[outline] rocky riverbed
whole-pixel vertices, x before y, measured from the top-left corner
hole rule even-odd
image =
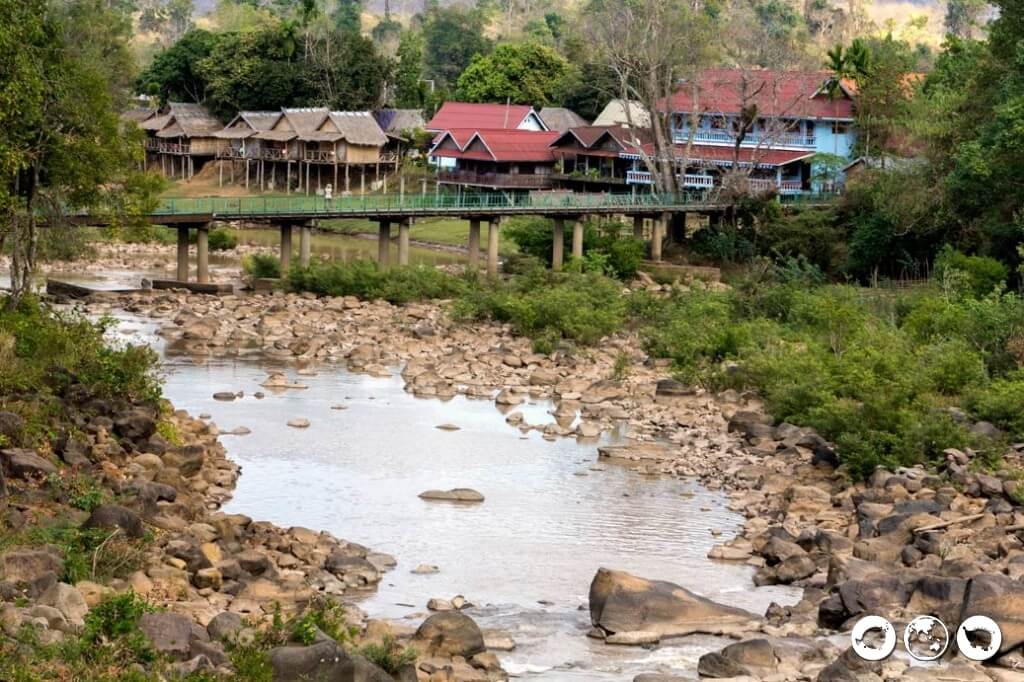
[[[323,299],[302,295],[204,297],[169,291],[89,303],[91,313],[124,310],[156,320],[170,351],[201,358],[251,355],[270,358],[301,370],[332,363],[381,377],[400,365],[407,392],[442,399],[463,395],[492,400],[507,411],[507,421],[524,432],[540,430],[545,438],[593,438],[614,428],[626,436],[624,443],[600,448],[600,457],[656,475],[692,478],[729,493],[732,507],[748,518],[739,536],[711,549],[709,558],[756,566],[755,584],[785,584],[804,588],[804,598],[797,606],[771,606],[761,615],[703,601],[679,587],[613,571],[599,571],[591,588],[592,635],[612,645],[657,646],[661,640],[692,632],[725,633],[741,641],[701,658],[697,672],[704,677],[785,680],[911,679],[1016,680],[1024,641],[1024,517],[1015,479],[1021,456],[1012,446],[1003,458],[1004,471],[987,471],[971,451],[946,451],[947,464],[940,472],[918,468],[876,472],[867,482],[853,484],[837,465],[833,447],[808,429],[774,422],[754,395],[703,393],[669,379],[669,368],[646,357],[634,335],[620,334],[589,350],[540,355],[500,324],[453,324],[441,304],[394,305],[346,298]],[[912,616],[925,613],[937,615],[953,629],[967,616],[981,613],[997,620],[1004,634],[998,657],[981,666],[951,652],[940,668],[912,665],[902,655],[877,664],[858,659],[834,633],[847,631],[864,614],[887,616],[900,629]],[[553,400],[555,423],[533,424],[517,407],[529,398]],[[347,544],[323,539],[325,560]],[[270,376],[267,390],[302,390],[282,385],[287,379]],[[420,663],[417,675],[434,680],[437,665]],[[325,563],[302,574],[306,580],[323,579]],[[644,681],[676,679],[654,675]],[[373,566],[369,552],[361,560]]]

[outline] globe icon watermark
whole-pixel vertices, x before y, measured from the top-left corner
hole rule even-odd
[[[907,653],[913,658],[919,661],[933,661],[939,659],[945,652],[948,647],[950,638],[949,632],[944,623],[937,618],[926,615],[915,617],[904,629],[904,643]]]

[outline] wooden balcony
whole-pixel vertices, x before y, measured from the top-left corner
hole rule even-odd
[[[157,151],[162,154],[183,155],[188,155],[191,149],[189,144],[159,142]]]
[[[765,149],[782,148],[813,148],[817,145],[815,135],[805,135],[795,132],[780,132],[772,133],[760,131],[753,131],[746,135],[742,143],[743,147],[760,146]],[[736,145],[736,135],[726,130],[702,129],[696,131],[693,135],[693,142],[700,144],[723,145]],[[673,131],[673,141],[678,144],[685,144],[689,139],[690,133],[686,130],[677,129]]]
[[[444,183],[470,185],[498,188],[531,189],[551,188],[553,184],[551,175],[522,174],[484,173],[454,170],[456,171],[438,171],[437,182]]]
[[[216,159],[225,159],[236,160],[245,159],[247,155],[244,149],[232,147],[228,146],[229,147],[223,147],[217,150]]]
[[[144,145],[145,150],[149,152],[159,152],[160,148],[160,141],[154,138],[146,138]]]
[[[270,161],[283,161],[294,160],[287,149],[269,148],[261,148],[254,156],[259,159]]]
[[[304,161],[312,163],[326,163],[331,164],[336,162],[337,156],[334,150],[305,150],[303,158]]]

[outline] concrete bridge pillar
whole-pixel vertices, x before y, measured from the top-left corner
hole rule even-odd
[[[181,282],[187,282],[189,271],[189,245],[188,241],[189,235],[189,227],[178,227],[177,232],[177,280]]]
[[[634,238],[639,239],[643,239],[644,225],[644,217],[641,215],[637,215],[633,217],[633,234]]]
[[[201,284],[205,284],[209,283],[209,257],[208,240],[209,224],[197,227],[197,282]]]
[[[290,266],[290,260],[292,249],[292,227],[290,223],[285,223],[280,226],[280,264],[282,273],[286,272]]]
[[[557,217],[553,219],[554,225],[552,247],[552,269],[559,272],[562,268],[564,257],[563,258],[564,246],[564,218]]]
[[[651,252],[651,259],[659,263],[662,259],[662,246],[665,230],[665,221],[663,217],[653,218],[652,227]]]
[[[311,240],[311,227],[307,225],[302,225],[300,229],[300,266],[304,268],[308,267],[310,262]]]
[[[410,232],[412,218],[405,218],[399,224],[398,260],[399,266],[407,266],[409,262]]]
[[[573,225],[572,246],[572,257],[576,259],[582,259],[583,255],[583,243],[584,231],[583,220],[582,217],[575,220]]]
[[[386,220],[379,221],[378,244],[378,264],[383,268],[388,267],[389,263],[390,229],[390,222]]]
[[[471,219],[470,222],[468,244],[468,267],[470,271],[475,272],[479,269],[480,230],[480,219]]]
[[[496,277],[498,264],[498,250],[500,219],[499,217],[492,217],[489,222],[487,260],[487,275],[490,277]]]

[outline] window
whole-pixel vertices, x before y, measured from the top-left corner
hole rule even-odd
[[[833,134],[840,135],[846,135],[849,131],[849,123],[844,121],[834,121],[832,124],[832,130]]]

